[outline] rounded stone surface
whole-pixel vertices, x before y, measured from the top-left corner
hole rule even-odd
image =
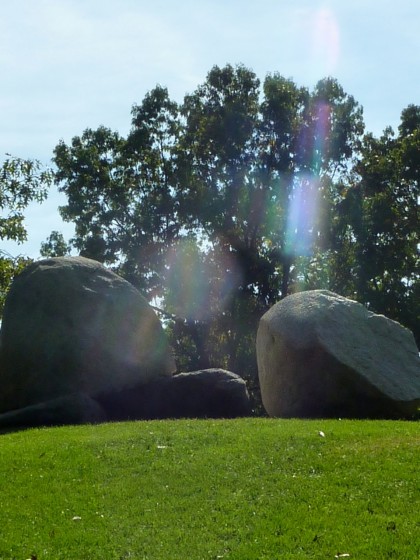
[[[269,415],[288,417],[350,416],[357,417],[409,417],[415,414],[420,402],[420,362],[417,348],[412,333],[399,324],[383,316],[372,313],[361,304],[325,290],[314,290],[291,295],[276,304],[261,318],[257,336],[257,356],[260,384],[263,403]]]
[[[0,337],[0,411],[12,410],[74,393],[93,395],[99,392],[118,390],[161,376],[170,376],[175,367],[160,321],[146,300],[132,285],[97,262],[83,257],[63,257],[43,260],[29,265],[14,281],[6,301]]]

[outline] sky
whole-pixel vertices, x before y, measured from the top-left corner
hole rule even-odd
[[[15,0],[1,5],[0,61],[0,162],[7,152],[17,157],[37,159],[50,166],[54,148],[62,139],[67,143],[86,129],[104,125],[124,135],[130,130],[132,104],[140,104],[145,94],[159,84],[168,88],[171,99],[181,102],[185,94],[193,92],[214,65],[243,64],[254,71],[262,81],[267,74],[276,72],[295,81],[299,85],[311,88],[323,77],[332,76],[363,106],[366,129],[378,136],[387,125],[397,129],[401,112],[410,103],[420,104],[420,0],[292,0],[119,0]],[[0,249],[14,256],[25,255],[38,259],[40,246],[53,230],[61,231],[67,240],[72,236],[73,226],[62,222],[57,209],[66,200],[52,188],[48,201],[40,205],[32,205],[25,211],[28,241],[21,245],[0,240]]]

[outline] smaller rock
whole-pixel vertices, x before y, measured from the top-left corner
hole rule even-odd
[[[81,393],[77,393],[69,396],[55,399],[38,404],[8,412],[0,415],[0,429],[47,426],[54,426],[103,422],[107,420],[106,415],[99,403],[85,394]]]
[[[249,415],[251,411],[250,399],[245,382],[239,375],[222,369],[209,369],[177,374],[171,378],[161,378],[138,386],[134,388],[116,393],[98,395],[97,399],[105,410],[110,420],[182,418],[231,418]]]

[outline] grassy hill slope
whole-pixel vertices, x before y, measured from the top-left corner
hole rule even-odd
[[[325,421],[277,420],[256,418],[224,421],[172,421],[125,423],[22,431],[0,436],[0,559],[109,560],[137,559],[158,560],[244,560],[318,558],[389,559],[417,560],[420,556],[420,425],[415,422]]]

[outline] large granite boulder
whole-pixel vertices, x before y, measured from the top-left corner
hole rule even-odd
[[[261,319],[257,335],[257,355],[260,384],[263,404],[270,416],[288,417],[412,418],[420,406],[420,358],[412,333],[397,323],[381,315],[377,315],[367,310],[363,305],[327,291],[318,290],[299,293],[289,296],[272,307]]]
[[[231,418],[249,415],[251,411],[250,399],[245,382],[240,376],[226,370],[213,368],[209,369],[177,374],[170,378],[160,378],[132,389],[110,394],[97,395],[97,399],[101,406],[106,412],[110,420],[121,420],[179,418]]]
[[[176,368],[161,325],[152,308],[132,285],[95,261],[80,257],[48,258],[29,265],[14,281],[6,300],[0,337],[0,412],[21,408],[76,393],[83,393],[90,396],[100,392],[112,393],[163,376],[170,376]]]

